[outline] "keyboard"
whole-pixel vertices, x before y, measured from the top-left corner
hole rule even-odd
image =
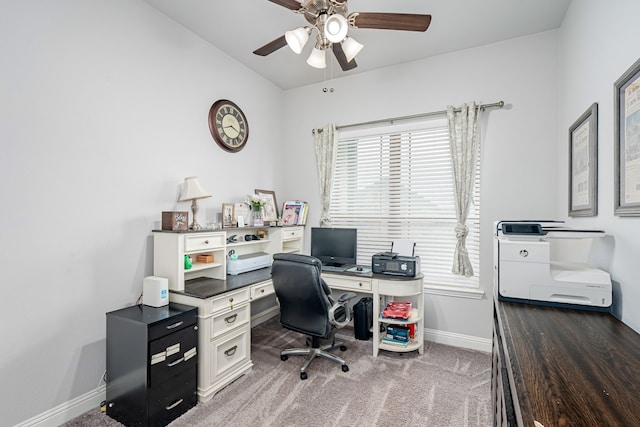
[[[343,272],[345,271],[345,267],[343,266],[335,266],[323,265],[321,268],[322,271]]]

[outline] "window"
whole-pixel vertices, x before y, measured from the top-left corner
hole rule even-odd
[[[467,221],[469,232],[466,243],[475,276],[468,278],[451,273],[454,251],[456,243],[455,232],[456,219],[452,181],[448,126],[445,119],[432,119],[416,123],[375,128],[342,131],[339,136],[336,164],[331,198],[330,211],[333,227],[358,227],[358,264],[369,265],[374,253],[391,249],[391,241],[398,239],[411,239],[416,241],[416,255],[420,255],[422,272],[428,284],[478,287],[479,261],[479,152],[477,165],[474,197]]]

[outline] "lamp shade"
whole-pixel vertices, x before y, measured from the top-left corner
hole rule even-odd
[[[348,63],[349,62],[354,59],[355,56],[361,51],[364,46],[355,40],[351,37],[346,37],[342,43],[342,47],[346,57]]]
[[[285,32],[285,39],[287,43],[291,50],[297,54],[301,53],[308,40],[311,33],[311,27],[301,27]]]
[[[178,201],[185,201],[203,198],[211,197],[211,194],[204,190],[199,182],[198,177],[193,176],[191,177],[186,177],[183,184],[181,193],[180,197]]]
[[[326,21],[324,27],[324,32],[326,37],[330,42],[335,43],[341,42],[345,37],[347,33],[348,29],[348,23],[345,17],[339,14],[332,14]]]
[[[308,65],[317,68],[321,68],[321,69],[326,67],[326,63],[325,50],[319,49],[315,46],[307,60]]]

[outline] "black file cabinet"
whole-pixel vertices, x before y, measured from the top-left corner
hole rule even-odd
[[[106,342],[107,352],[106,363],[107,367],[106,408],[107,415],[127,426],[164,426],[197,404],[197,308],[180,304],[171,303],[163,307],[154,307],[138,305],[107,313],[107,327]]]

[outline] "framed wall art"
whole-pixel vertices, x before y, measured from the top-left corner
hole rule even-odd
[[[569,129],[569,204],[568,215],[574,217],[584,217],[597,215],[597,169],[598,157],[597,153],[598,117],[598,103],[593,103],[573,124]]]
[[[640,58],[615,82],[614,87],[614,187],[614,214],[620,216],[640,216]]]
[[[263,220],[266,224],[271,221],[277,221],[278,217],[278,212],[276,199],[275,192],[270,190],[263,190],[255,189],[255,194],[263,196],[267,200],[263,208]]]

